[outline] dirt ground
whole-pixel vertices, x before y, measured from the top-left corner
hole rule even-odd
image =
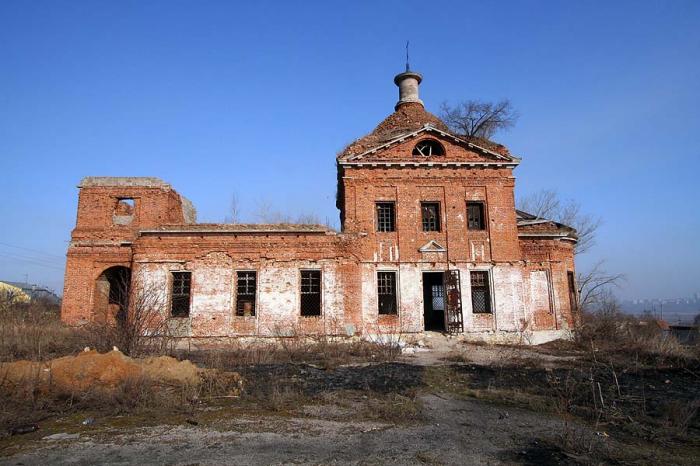
[[[241,373],[248,391],[246,397],[209,400],[190,412],[164,414],[94,415],[94,422],[82,423],[93,416],[89,411],[43,420],[38,431],[20,436],[0,438],[0,464],[14,465],[53,464],[170,464],[174,465],[263,464],[617,464],[698,464],[697,423],[691,425],[689,437],[651,438],[656,435],[611,421],[591,422],[553,408],[543,395],[554,386],[565,402],[578,408],[575,387],[586,386],[589,374],[575,369],[575,353],[530,348],[471,345],[437,334],[428,334],[420,346],[405,352],[396,362],[362,363],[329,368],[308,364],[256,364],[226,367]],[[696,371],[687,369],[616,374],[612,391],[628,394],[617,402],[634,403],[642,392],[651,417],[662,420],[666,409],[664,401],[671,392],[676,400],[692,402],[700,397],[700,385]],[[601,389],[600,397],[609,404],[615,395]],[[603,381],[607,373],[593,374],[589,376]]]

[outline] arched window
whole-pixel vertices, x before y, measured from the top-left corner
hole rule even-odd
[[[417,156],[422,156],[426,157],[433,156],[443,156],[445,153],[444,147],[437,140],[433,139],[425,139],[418,142],[414,147],[412,155]]]

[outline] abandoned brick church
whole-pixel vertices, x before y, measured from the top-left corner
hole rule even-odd
[[[423,77],[409,70],[394,77],[400,94],[394,111],[369,134],[348,145],[337,157],[338,187],[337,203],[342,227],[340,233],[319,225],[275,224],[197,224],[193,205],[166,183],[156,178],[88,177],[81,181],[76,225],[67,254],[62,320],[75,325],[118,313],[140,286],[158,290],[163,313],[180,323],[182,337],[273,336],[299,334],[367,335],[438,330],[498,341],[528,331],[535,342],[565,336],[572,327],[575,304],[574,261],[575,231],[564,225],[515,210],[513,171],[521,161],[501,145],[453,134],[440,119],[426,111],[417,91]],[[116,282],[127,280],[132,292],[117,292]]]

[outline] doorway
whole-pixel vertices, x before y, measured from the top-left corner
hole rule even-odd
[[[425,330],[442,331],[446,331],[445,324],[445,314],[446,302],[445,295],[444,276],[443,272],[423,272],[423,292],[424,314],[424,322]]]

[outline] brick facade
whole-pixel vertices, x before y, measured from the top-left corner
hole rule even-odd
[[[77,220],[68,252],[62,318],[73,325],[113,315],[119,305],[109,291],[115,271],[130,271],[131,288],[148,286],[157,292],[164,316],[171,312],[174,271],[188,271],[191,277],[188,316],[177,318],[183,337],[264,336],[316,333],[353,335],[423,331],[429,323],[449,323],[460,301],[463,332],[494,337],[529,334],[557,335],[573,326],[570,278],[574,271],[575,232],[568,227],[515,211],[513,170],[521,161],[493,142],[454,136],[437,117],[426,112],[417,96],[418,74],[404,73],[396,77],[402,93],[395,112],[368,135],[352,143],[338,157],[338,199],[342,228],[339,233],[317,225],[266,225],[198,224],[191,204],[167,184],[155,178],[87,178],[81,182]],[[301,275],[310,270],[320,271],[320,315],[302,316],[301,307],[306,293]],[[237,278],[243,271],[255,272],[255,295],[244,316],[237,307]],[[393,210],[393,231],[379,231],[377,202],[387,203]],[[395,298],[378,296],[380,274],[382,279],[395,284]],[[416,155],[416,145],[431,141],[439,155]],[[438,214],[424,232],[425,202]],[[455,277],[459,270],[459,291],[446,293],[448,276]],[[379,314],[379,299],[385,299],[393,313]],[[471,212],[483,222],[476,228],[467,203],[476,203]],[[472,287],[472,271],[482,271],[481,280]],[[474,312],[474,299],[482,311],[484,298],[489,312]],[[407,79],[415,86],[402,89]]]

